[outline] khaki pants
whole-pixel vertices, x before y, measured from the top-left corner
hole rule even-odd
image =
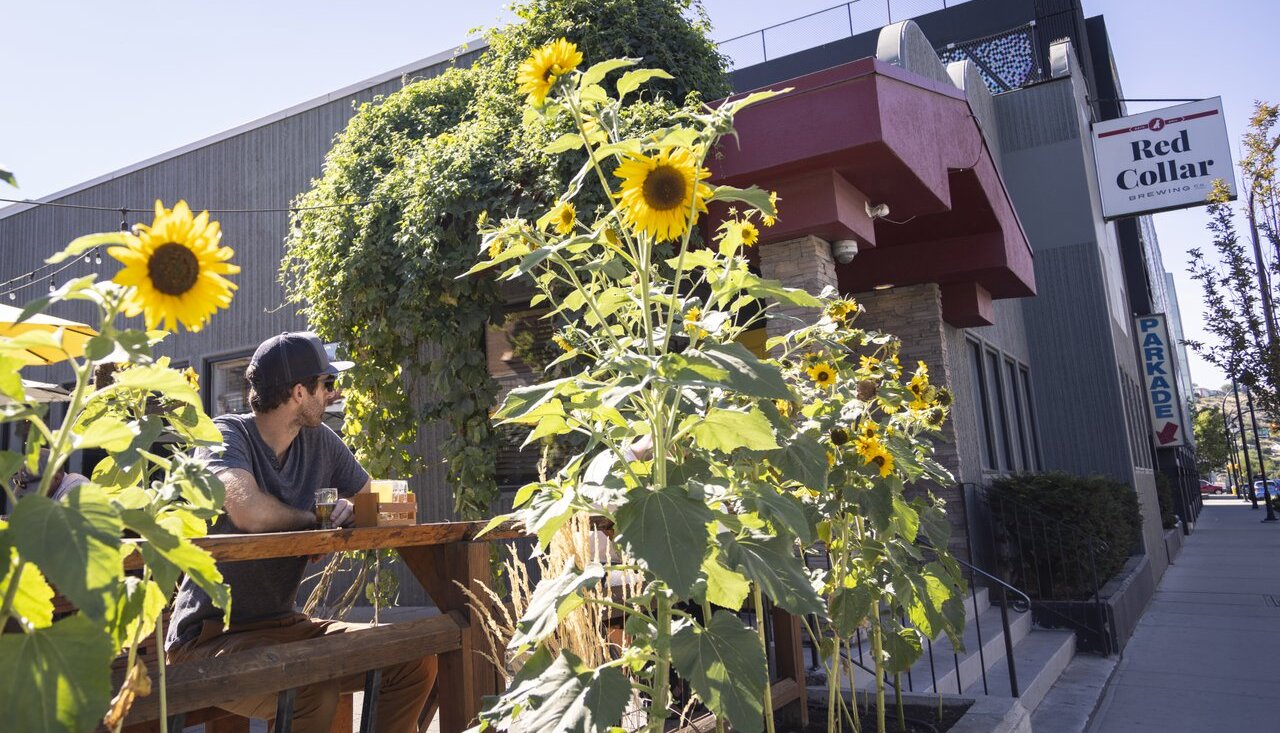
[[[218,622],[205,622],[200,636],[196,641],[170,651],[166,657],[172,663],[212,658],[245,650],[315,638],[364,628],[368,625],[327,620],[313,620],[301,613],[281,619],[232,627],[224,632]],[[435,680],[437,671],[436,660],[433,656],[383,669],[376,713],[376,730],[380,733],[417,733],[419,717]],[[365,674],[360,674],[299,688],[295,698],[292,730],[296,733],[329,733],[340,693],[364,689]],[[226,710],[246,717],[270,719],[275,717],[278,693],[271,693],[222,706]]]

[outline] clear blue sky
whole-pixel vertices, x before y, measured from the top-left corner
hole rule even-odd
[[[221,2],[133,0],[115,3],[58,1],[7,3],[0,10],[5,39],[0,72],[0,161],[18,175],[20,197],[40,197],[442,51],[474,35],[470,30],[509,18],[500,0],[437,2],[307,0],[225,0]],[[1238,140],[1255,98],[1279,102],[1277,36],[1280,5],[1269,0],[1084,0],[1086,15],[1105,15],[1125,93],[1129,97],[1224,97],[1231,139]],[[1176,275],[1187,338],[1201,338],[1201,295],[1186,275],[1187,248],[1208,243],[1203,210],[1195,209],[1155,216],[1167,269]],[[836,0],[706,0],[717,41],[838,4]],[[1223,377],[1195,356],[1191,360],[1195,382],[1217,386]],[[896,0],[897,5],[929,9],[941,6],[941,0]],[[1131,104],[1131,113],[1165,105]],[[12,189],[0,186],[0,196],[14,197]]]

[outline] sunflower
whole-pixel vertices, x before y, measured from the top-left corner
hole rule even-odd
[[[545,102],[546,96],[560,77],[574,70],[584,60],[576,45],[562,37],[547,45],[535,50],[531,56],[522,63],[518,70],[517,81],[520,92],[528,95],[528,103],[541,107]]]
[[[570,203],[566,201],[560,203],[538,222],[540,226],[550,224],[559,235],[567,235],[573,232],[577,220],[575,207]]]
[[[711,196],[711,187],[699,182],[709,176],[709,171],[697,166],[692,151],[685,148],[667,148],[653,156],[638,154],[621,163],[614,173],[623,180],[620,195],[624,218],[632,228],[649,233],[659,241],[672,240],[682,236],[691,224],[689,213],[693,207],[695,221],[698,212],[706,212],[705,200]]]
[[[568,353],[573,351],[575,347],[562,335],[556,334],[551,337],[553,342],[565,352]]]
[[[773,208],[774,214],[762,214],[762,224],[767,227],[771,227],[776,224],[777,206],[778,197],[776,191],[770,192],[770,204]]]
[[[683,328],[691,337],[702,338],[708,336],[709,332],[698,325],[702,317],[702,312],[699,307],[695,306],[690,308],[685,314]]]
[[[143,313],[148,329],[154,329],[163,322],[166,330],[175,330],[178,322],[193,332],[198,332],[217,310],[229,306],[236,285],[223,276],[239,273],[241,268],[227,261],[235,254],[231,248],[219,246],[221,231],[218,222],[210,222],[207,211],[194,216],[185,201],[179,201],[171,211],[158,200],[155,205],[155,218],[151,226],[138,224],[138,236],[127,235],[126,244],[109,247],[108,253],[125,266],[112,281],[130,289],[125,304],[125,314],[131,317]]]
[[[892,455],[881,445],[877,443],[877,450],[873,453],[865,457],[866,464],[874,464],[878,469],[881,477],[887,477],[893,472],[894,466],[894,460]]]
[[[759,239],[759,231],[755,225],[748,221],[743,221],[738,226],[738,231],[743,245],[747,247],[755,246]]]
[[[806,371],[816,386],[823,388],[829,387],[835,384],[836,380],[836,371],[831,365],[825,362],[819,362],[810,367]]]

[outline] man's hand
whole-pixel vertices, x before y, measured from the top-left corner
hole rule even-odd
[[[352,502],[344,498],[339,498],[335,504],[334,508],[331,515],[331,520],[334,527],[345,527],[354,523],[354,510]]]

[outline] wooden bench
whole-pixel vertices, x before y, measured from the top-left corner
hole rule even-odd
[[[459,584],[484,598],[481,588],[490,581],[488,541],[524,536],[513,527],[503,527],[474,542],[483,522],[456,522],[393,527],[344,529],[241,535],[212,535],[194,541],[221,562],[323,554],[332,552],[394,548],[440,610],[439,616],[229,654],[211,659],[166,665],[168,722],[192,724],[219,719],[219,705],[265,692],[281,692],[282,699],[297,687],[340,678],[433,654],[438,658],[436,693],[441,733],[461,733],[475,720],[483,696],[498,693],[501,679],[491,664],[487,641],[473,619],[474,611]],[[156,730],[159,726],[158,693],[136,700],[125,721],[130,731]],[[140,553],[130,554],[126,568],[141,567]],[[184,721],[174,720],[176,715],[188,715]],[[157,670],[152,670],[153,682],[158,680]],[[371,707],[364,716],[377,715]]]

